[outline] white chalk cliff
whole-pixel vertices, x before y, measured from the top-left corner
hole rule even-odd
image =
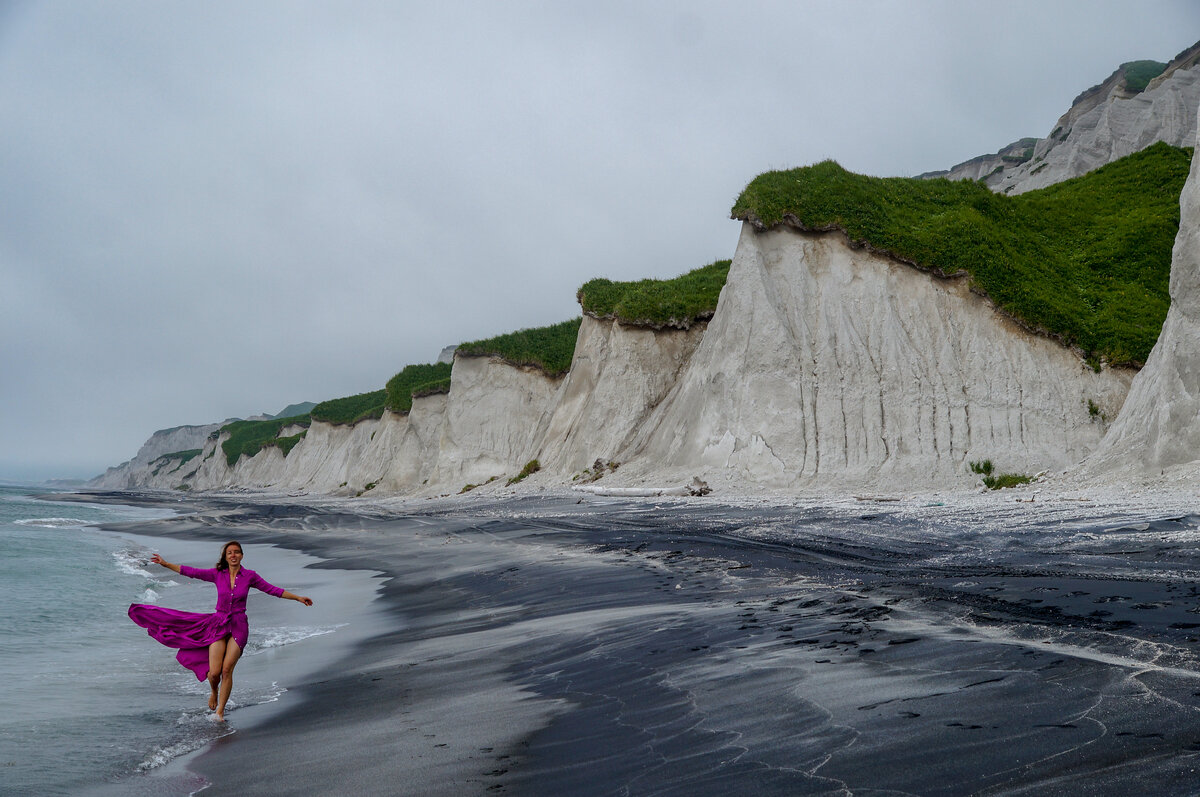
[[[1192,146],[1196,137],[1196,109],[1200,104],[1200,42],[1173,59],[1140,93],[1127,90],[1123,69],[1118,69],[1105,81],[1080,95],[1044,139],[1018,141],[995,154],[977,157],[942,172],[929,172],[921,177],[982,180],[994,191],[1015,194],[1041,188],[1081,175],[1161,141],[1176,146]]]
[[[861,248],[852,248],[842,233],[808,233],[782,226],[762,232],[745,223],[725,288],[709,328],[673,390],[623,455],[631,461],[624,475],[666,473],[677,479],[696,473],[711,482],[793,487],[840,484],[885,487],[973,482],[969,461],[991,459],[999,470],[1033,473],[1074,463],[1100,443],[1104,424],[1089,408],[1089,401],[1113,416],[1120,407],[1133,372],[1121,369],[1095,373],[1076,352],[1024,330],[967,287],[966,279],[942,278]]]
[[[90,481],[88,486],[100,489],[125,489],[147,487],[178,486],[197,467],[196,463],[166,456],[175,453],[202,448],[210,436],[220,429],[223,424],[216,423],[204,425],[180,426],[154,432],[131,460],[109,469],[103,474]]]
[[[701,320],[686,329],[668,327],[661,330],[583,315],[571,369],[556,398],[554,412],[537,453],[539,460],[562,475],[579,474],[596,462],[619,462],[654,408],[663,400],[706,332],[707,324]]]
[[[542,466],[525,484],[571,485],[597,460],[606,464],[603,483],[621,486],[680,484],[698,475],[717,489],[898,489],[972,485],[969,462],[990,459],[999,471],[1025,473],[1084,469],[1093,473],[1159,472],[1200,463],[1200,169],[1195,161],[1181,199],[1182,219],[1173,254],[1170,313],[1143,371],[1089,367],[1077,352],[1022,327],[968,287],[967,278],[939,276],[865,247],[852,246],[841,232],[808,232],[784,225],[765,230],[746,223],[714,315],[685,329],[655,329],[584,315],[569,373],[558,378],[493,357],[454,356],[449,393],[415,398],[411,410],[347,425],[313,422],[286,455],[275,445],[228,465],[219,424],[159,431],[131,461],[92,481],[95,487],[211,490],[246,489],[329,495],[445,495],[472,485],[502,486],[532,459]],[[1081,96],[1050,137],[1035,144],[1035,157],[994,181],[999,190],[1021,191],[1071,177],[1160,140],[1190,145],[1196,140],[1200,87],[1200,44],[1178,59],[1142,92],[1129,96],[1120,73]],[[197,448],[204,451],[188,460],[170,454]]]
[[[459,356],[455,356],[435,467],[430,479],[435,485],[456,491],[466,485],[483,483],[494,477],[513,476],[528,461],[536,458],[540,440],[549,421],[561,379],[554,379],[535,368],[515,366],[494,357]]]
[[[1154,475],[1179,466],[1200,466],[1200,290],[1200,158],[1195,158],[1181,195],[1181,219],[1172,254],[1170,285],[1171,304],[1159,338],[1144,367],[1133,382],[1125,404],[1104,441],[1084,467],[1086,473],[1121,472]]]
[[[1103,416],[1116,418],[1134,372],[1123,369],[1092,370],[1075,351],[1025,330],[968,287],[966,279],[940,277],[848,242],[842,233],[808,233],[784,226],[762,231],[746,223],[713,319],[688,330],[653,330],[585,316],[569,374],[560,380],[489,357],[457,357],[448,395],[416,399],[412,412],[342,427],[315,421],[287,456],[272,446],[229,467],[220,445],[226,435],[210,439],[187,481],[192,490],[245,488],[328,494],[445,493],[514,475],[528,460],[539,459],[543,469],[532,483],[565,484],[598,459],[621,464],[607,483],[635,484],[703,478],[716,486],[795,488],[826,486],[893,488],[974,483],[968,463],[990,458],[1000,470],[1028,473],[1068,467],[1094,451],[1105,431]],[[156,485],[174,487],[179,473]]]

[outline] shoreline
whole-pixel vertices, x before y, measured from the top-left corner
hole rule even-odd
[[[611,499],[560,493],[431,501],[278,500],[273,496],[202,497],[188,534],[228,535],[305,550],[339,568],[377,570],[389,578],[377,601],[388,628],[311,682],[300,686],[270,722],[244,729],[187,760],[187,767],[213,783],[204,793],[600,794],[614,790],[711,794],[750,789],[765,794],[819,793],[840,788],[946,794],[968,791],[1138,793],[1136,783],[1155,782],[1161,794],[1189,794],[1200,724],[1193,716],[1200,671],[1195,655],[1196,563],[1200,501],[1181,491],[1086,496],[1040,492],[1032,505],[1005,495],[974,493],[778,502],[767,499]],[[1153,697],[1139,706],[1129,701],[1134,685]]]
[[[134,776],[118,785],[152,791],[188,786],[187,793],[195,791],[201,778],[205,794],[260,792],[265,787],[254,774],[248,783],[219,776],[230,769],[220,761],[230,758],[248,765],[232,767],[233,771],[255,770],[264,752],[244,753],[241,746],[267,743],[289,717],[308,717],[314,712],[345,712],[352,705],[356,726],[379,704],[378,688],[370,694],[356,692],[364,683],[381,680],[374,671],[397,669],[380,656],[378,640],[403,634],[410,621],[386,584],[397,576],[398,567],[385,568],[353,552],[358,536],[395,531],[396,522],[302,507],[282,507],[269,503],[210,499],[171,503],[187,506],[190,512],[150,523],[106,525],[103,530],[149,536],[223,541],[235,535],[248,545],[267,545],[297,550],[322,560],[314,567],[374,572],[383,583],[369,610],[380,617],[372,634],[349,644],[345,653],[324,670],[288,687],[288,693],[277,703],[240,709],[229,717],[235,731],[144,776]],[[496,767],[483,749],[516,745],[518,736],[535,730],[546,719],[546,709],[527,707],[533,697],[507,683],[494,661],[470,661],[468,680],[480,698],[494,705],[495,722],[462,727],[444,716],[448,695],[459,686],[436,674],[416,678],[423,683],[417,688],[410,675],[402,689],[388,689],[384,704],[396,704],[421,691],[437,696],[414,721],[423,731],[411,740],[411,767],[419,766],[437,793],[461,793],[462,785]],[[161,507],[154,495],[80,494],[76,499]],[[424,611],[452,611],[450,596],[424,595]],[[389,775],[382,775],[361,786],[363,793],[388,793]],[[285,788],[275,782],[276,793],[306,793],[312,784],[300,781]],[[364,747],[360,740],[342,753],[345,759]],[[456,743],[431,742],[433,732]],[[292,755],[294,741],[279,751],[285,757]],[[327,740],[312,739],[312,748],[327,746]],[[469,762],[482,757],[488,760],[478,767]],[[410,704],[405,713],[421,713]]]
[[[312,546],[300,546],[269,538],[260,531],[198,522],[199,517],[210,521],[225,510],[192,506],[167,518],[97,523],[94,529],[152,551],[182,547],[171,560],[200,565],[233,533],[241,535],[252,566],[282,585],[323,595],[322,605],[300,610],[256,594],[251,596],[251,640],[240,667],[227,725],[201,746],[182,753],[174,743],[153,750],[137,771],[110,782],[94,784],[83,792],[91,797],[134,794],[188,795],[211,784],[188,768],[191,761],[228,736],[268,723],[294,701],[296,688],[322,676],[325,669],[346,657],[362,640],[382,632],[387,626],[377,615],[379,571],[364,570],[361,576],[312,552]],[[145,497],[122,501],[121,496],[109,495],[104,501],[121,505],[162,506]],[[207,589],[199,603],[181,608],[199,611],[212,610]],[[169,663],[167,669],[176,669],[171,650],[149,641]],[[197,710],[187,710],[185,716],[205,714],[198,708],[207,689],[196,691]]]

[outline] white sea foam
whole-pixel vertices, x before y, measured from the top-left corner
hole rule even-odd
[[[345,623],[329,626],[273,627],[264,629],[257,637],[249,642],[247,653],[252,654],[268,649],[281,647],[313,637],[329,634],[346,625]]]
[[[129,575],[142,576],[149,579],[154,580],[153,574],[144,568],[149,564],[148,558],[139,552],[126,549],[112,552],[112,556],[119,570]]]
[[[111,554],[118,569],[125,574],[142,577],[148,580],[155,587],[161,588],[178,586],[177,582],[168,578],[160,578],[159,575],[146,569],[150,562],[144,552],[128,549],[111,552]]]
[[[262,703],[268,703],[277,702],[282,695],[289,690],[281,686],[276,682],[273,681],[270,687],[259,702]]]
[[[235,732],[232,728],[216,726],[210,719],[210,714],[185,714],[178,719],[176,724],[191,728],[192,732],[182,740],[152,749],[145,759],[137,765],[136,772],[147,772],[160,767],[179,757],[200,749],[216,739]],[[220,729],[214,733],[215,728]]]
[[[76,518],[58,517],[51,517],[47,518],[37,518],[19,519],[12,522],[18,525],[32,526],[50,528],[81,528],[91,525],[94,521]]]
[[[161,596],[155,590],[148,588],[139,596],[139,603],[157,603],[158,599]]]

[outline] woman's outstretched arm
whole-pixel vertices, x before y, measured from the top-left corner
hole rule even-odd
[[[207,581],[211,583],[216,583],[217,570],[206,570],[168,562],[157,553],[152,555],[151,561],[169,569],[186,577]]]
[[[285,590],[279,597],[285,599],[294,600],[302,603],[307,606],[313,605],[313,602],[311,598],[304,596],[300,596]]]
[[[279,598],[298,601],[307,606],[313,605],[313,601],[309,598],[305,596],[301,596],[269,583],[256,572],[250,571],[253,573],[251,582],[251,586],[262,591]]]
[[[172,570],[177,573],[181,573],[181,565],[168,562],[156,553],[151,556],[151,562],[155,563]]]

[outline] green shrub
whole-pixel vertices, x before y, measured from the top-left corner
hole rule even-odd
[[[229,433],[230,437],[221,444],[229,466],[233,467],[243,454],[251,458],[266,446],[278,444],[278,434],[283,428],[293,425],[309,426],[312,420],[308,414],[297,416],[257,421],[249,421],[241,420],[232,422],[224,426],[220,431]],[[294,442],[283,451],[286,456]]]
[[[658,327],[669,326],[687,328],[695,321],[710,318],[714,313],[720,292],[726,282],[731,261],[721,260],[669,280],[646,279],[632,282],[618,282],[600,278],[585,283],[576,294],[584,312],[599,318],[615,318],[626,324]]]
[[[367,419],[376,419],[382,417],[387,394],[385,389],[321,402],[315,405],[311,412],[311,420],[343,425],[352,425]]]
[[[515,365],[536,367],[553,377],[561,376],[569,370],[572,359],[581,322],[580,317],[551,326],[521,330],[492,338],[462,344],[457,348],[456,356],[495,356]]]
[[[386,407],[393,412],[406,413],[411,410],[412,402],[416,389],[444,382],[447,391],[449,387],[449,381],[452,367],[450,363],[437,363],[435,364],[416,364],[407,366],[388,381],[386,387]]]
[[[518,483],[526,478],[530,475],[540,470],[540,465],[539,460],[535,459],[527,462],[523,469],[518,474],[507,481],[505,486],[509,486]]]
[[[984,459],[986,460],[971,462],[969,466],[974,473],[987,476],[993,472],[993,462],[989,459]]]
[[[993,475],[994,468],[993,463],[990,459],[969,462],[971,471],[982,476],[982,482],[987,488],[992,490],[1015,486],[1019,484],[1029,483],[1032,479],[1026,475],[1013,473]]]
[[[983,484],[989,489],[994,490],[1013,487],[1018,485],[1030,483],[1033,479],[1027,475],[1011,473],[994,476],[983,476]]]
[[[1157,338],[1169,304],[1168,287],[1171,251],[1179,222],[1179,195],[1190,167],[1191,151],[1160,143],[1077,178],[1013,197],[994,193],[976,182],[867,177],[850,173],[831,160],[804,168],[761,174],[743,191],[733,208],[733,216],[767,228],[786,221],[807,230],[843,230],[852,241],[868,244],[920,267],[947,274],[968,273],[973,288],[988,295],[1000,308],[1030,327],[1119,364],[1143,364]]]
[[[480,484],[468,483],[460,490],[459,494],[465,494],[476,488],[490,483],[497,480],[499,476],[493,476]]]

